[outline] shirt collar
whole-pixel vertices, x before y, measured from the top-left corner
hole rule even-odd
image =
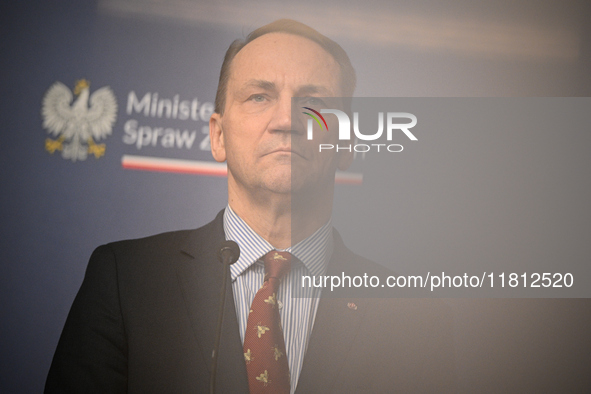
[[[224,212],[223,221],[225,236],[226,240],[233,240],[240,246],[240,256],[236,263],[230,265],[231,279],[233,281],[247,269],[267,253],[275,249],[272,245],[258,234],[231,209],[229,204]],[[333,247],[332,224],[331,218],[330,220],[308,237],[297,244],[284,250],[293,254],[297,259],[303,263],[311,275],[317,276],[325,273],[327,264],[332,254]]]

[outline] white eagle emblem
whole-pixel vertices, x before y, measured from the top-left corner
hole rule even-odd
[[[52,154],[57,150],[62,151],[62,158],[74,161],[87,159],[88,154],[94,154],[96,158],[103,156],[105,151],[105,144],[96,144],[95,141],[105,138],[112,133],[112,128],[116,119],[117,103],[113,91],[108,87],[102,87],[90,95],[89,90],[90,83],[83,78],[77,82],[73,92],[61,82],[55,82],[48,90],[43,100],[42,110],[43,126],[52,136],[59,136],[57,140],[46,139],[45,149]],[[73,103],[74,95],[78,96]]]

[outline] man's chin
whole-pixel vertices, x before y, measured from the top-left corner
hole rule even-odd
[[[322,176],[309,168],[293,166],[290,168],[276,168],[271,173],[267,173],[263,178],[264,186],[265,189],[279,194],[292,194],[309,193],[316,194],[317,191],[326,190],[326,185],[334,183],[334,174]]]
[[[290,194],[292,190],[291,173],[290,169],[283,171],[275,171],[270,174],[266,174],[263,178],[263,188],[278,194]]]
[[[271,179],[267,179],[265,183],[264,188],[275,193],[289,195],[300,192],[308,187],[310,182],[302,177],[295,177],[288,175],[281,178]]]

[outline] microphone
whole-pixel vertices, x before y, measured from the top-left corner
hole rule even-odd
[[[235,241],[227,240],[222,243],[218,252],[218,258],[222,264],[229,266],[237,261],[240,255],[240,250],[238,245]]]
[[[214,344],[214,348],[212,354],[212,366],[210,376],[210,394],[214,394],[215,392],[218,358],[221,336],[223,318],[224,314],[226,293],[226,287],[228,279],[229,266],[237,261],[240,255],[240,250],[238,245],[236,242],[229,240],[225,240],[220,246],[218,250],[218,258],[223,265],[223,274],[220,298],[220,302],[218,312],[218,319],[216,331],[216,336]]]

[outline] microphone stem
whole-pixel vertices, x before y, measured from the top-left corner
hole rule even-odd
[[[216,380],[217,369],[219,348],[221,337],[222,326],[224,310],[225,306],[226,292],[228,277],[229,269],[229,265],[223,260],[223,274],[220,300],[218,312],[218,319],[216,331],[216,336],[214,344],[214,349],[212,355],[212,365],[210,377],[210,394],[215,394]]]

